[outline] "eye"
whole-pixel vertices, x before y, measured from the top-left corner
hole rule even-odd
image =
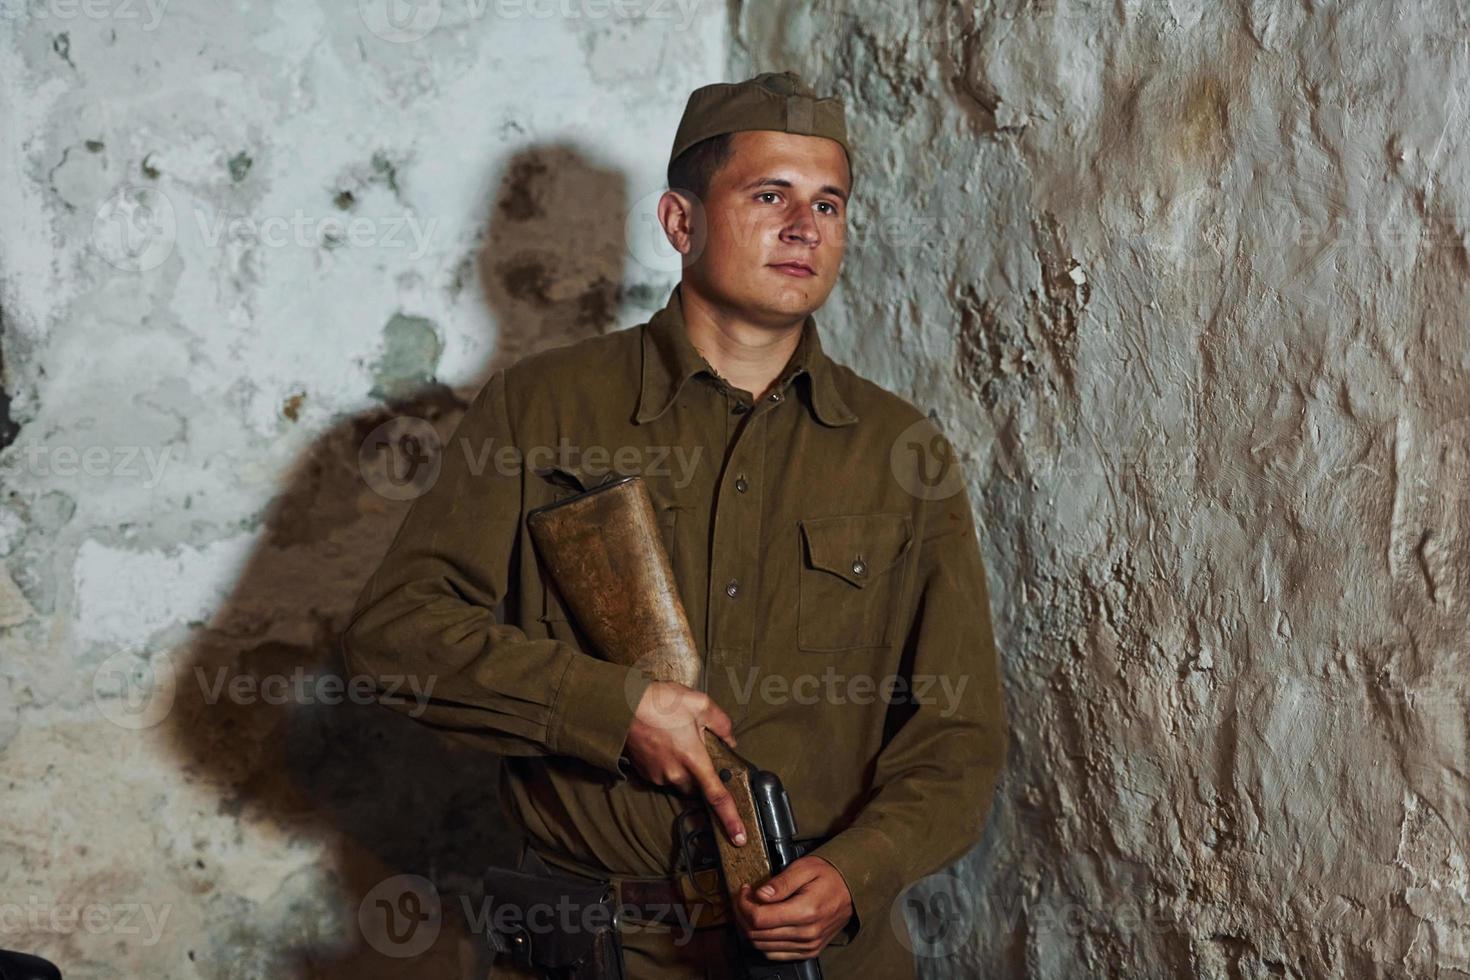
[[[762,192],[757,195],[758,199],[769,197],[773,197],[778,196],[776,192],[770,191]]]
[[[830,202],[823,201],[818,203],[820,205],[828,207],[830,209],[829,213],[835,216],[838,212],[837,207]]]

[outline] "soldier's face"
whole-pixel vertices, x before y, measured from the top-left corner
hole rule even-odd
[[[846,154],[839,143],[825,138],[762,130],[738,132],[732,136],[732,155],[715,173],[704,204],[705,235],[703,252],[684,274],[697,278],[701,291],[714,300],[739,310],[753,320],[784,324],[799,319],[822,306],[835,285],[845,249],[846,219],[850,176]]]

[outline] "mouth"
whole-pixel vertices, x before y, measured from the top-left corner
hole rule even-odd
[[[776,264],[771,264],[770,267],[782,273],[796,277],[803,278],[813,277],[816,273],[812,267],[799,261],[794,261]]]

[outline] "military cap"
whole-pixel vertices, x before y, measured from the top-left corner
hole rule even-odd
[[[709,84],[696,89],[690,95],[676,133],[669,159],[670,163],[691,146],[706,138],[739,131],[768,130],[829,138],[839,143],[847,155],[850,173],[853,169],[853,155],[848,140],[843,102],[837,97],[818,98],[797,73],[789,71],[762,73],[742,82]]]

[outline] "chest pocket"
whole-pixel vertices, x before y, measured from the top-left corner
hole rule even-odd
[[[679,573],[679,559],[676,536],[678,508],[672,501],[666,499],[650,484],[649,489],[658,521],[663,546],[669,557],[676,581]],[[571,617],[568,609],[544,567],[541,571],[543,590],[543,607],[538,619],[544,623],[567,623]],[[600,478],[591,478],[577,470],[561,466],[548,467],[552,482],[561,483],[565,488],[559,496],[567,496],[581,489],[589,489],[597,484]],[[552,637],[559,639],[575,639],[572,630],[565,625],[551,628]]]
[[[901,561],[912,545],[912,524],[907,514],[859,514],[800,519],[804,558],[799,573],[799,600],[798,647],[803,650],[827,651],[886,646],[891,642],[903,568]]]

